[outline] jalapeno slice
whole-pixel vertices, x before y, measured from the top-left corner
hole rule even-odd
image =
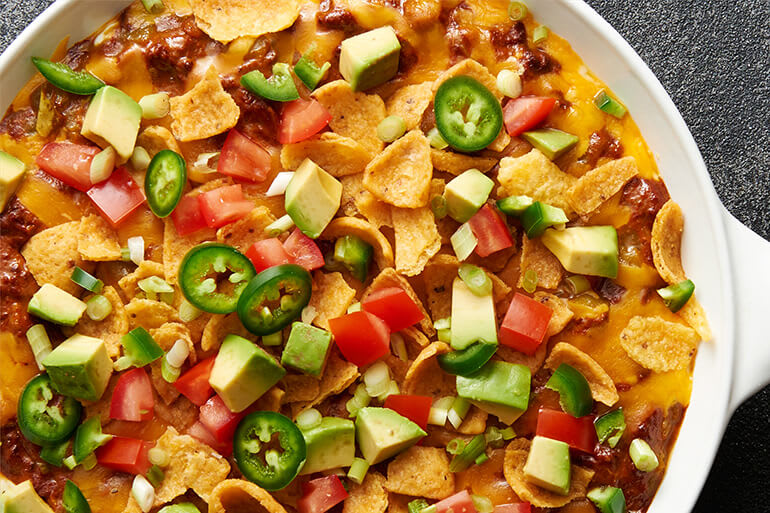
[[[285,264],[268,268],[251,280],[241,295],[237,307],[239,317],[244,326],[252,333],[262,336],[271,334],[281,330],[299,316],[301,312],[309,302],[312,288],[312,279],[309,273],[300,266],[292,264]]]
[[[301,431],[290,419],[278,413],[266,411],[258,411],[248,415],[241,420],[234,434],[233,451],[236,463],[244,477],[269,491],[279,490],[287,486],[298,474],[306,459],[306,443]]]
[[[54,86],[67,92],[80,95],[92,95],[105,85],[102,81],[90,74],[75,71],[65,64],[36,57],[32,57],[32,62],[42,75]]]
[[[187,178],[186,163],[183,157],[174,151],[166,149],[157,153],[150,162],[145,179],[144,188],[148,203],[153,213],[160,218],[166,217],[172,213],[181,199]]]
[[[250,260],[233,247],[217,243],[203,243],[190,250],[181,263],[179,274],[179,285],[186,299],[198,309],[211,313],[223,314],[235,312],[239,298],[251,279],[256,276],[256,272]]]
[[[481,369],[491,358],[495,354],[498,345],[494,344],[478,342],[462,350],[439,355],[438,360],[439,366],[446,372],[453,375],[468,376]]]
[[[577,418],[590,414],[593,406],[593,401],[590,388],[586,379],[578,370],[568,364],[563,363],[556,369],[551,377],[546,384],[546,387],[559,393],[560,399],[560,404],[565,412]]]
[[[73,398],[63,396],[55,392],[47,374],[40,374],[27,383],[20,397],[17,410],[18,424],[22,433],[29,441],[38,445],[51,445],[60,443],[69,438],[77,427],[81,417],[82,407],[80,403]]]
[[[91,509],[83,494],[76,484],[69,480],[67,480],[64,489],[62,499],[62,505],[66,513],[91,513]]]
[[[458,150],[466,152],[478,151],[485,148],[496,139],[502,128],[503,118],[502,108],[499,101],[483,84],[468,76],[461,75],[446,80],[437,90],[434,101],[434,113],[438,130],[449,145]]]
[[[269,100],[284,102],[292,101],[298,99],[299,95],[291,74],[289,65],[285,63],[277,63],[273,65],[271,78],[267,78],[258,70],[252,71],[242,76],[240,84],[253,93]]]

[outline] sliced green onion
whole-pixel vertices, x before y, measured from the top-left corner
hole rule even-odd
[[[431,147],[438,149],[445,149],[448,145],[447,141],[443,138],[438,130],[438,128],[434,127],[428,132],[427,137],[430,143]]]
[[[633,463],[637,469],[643,472],[650,472],[654,470],[658,467],[659,463],[658,459],[655,453],[645,440],[636,438],[632,441],[629,447],[629,453]]]
[[[91,320],[97,321],[101,321],[103,320],[112,313],[113,307],[112,303],[103,295],[94,295],[86,301],[87,308],[86,313]]]
[[[452,440],[448,443],[446,447],[446,451],[453,456],[459,454],[463,451],[467,444],[465,440],[460,438],[457,438]]]
[[[154,447],[148,450],[148,458],[151,464],[156,465],[159,467],[167,467],[170,463],[170,457],[166,451],[158,447]]]
[[[144,256],[145,244],[144,240],[142,236],[136,236],[128,238],[127,242],[129,253],[129,257],[131,261],[137,265],[140,265],[144,260]]]
[[[565,279],[565,281],[569,287],[571,295],[578,295],[591,289],[590,283],[586,277],[581,275],[572,275]]]
[[[29,328],[25,334],[38,366],[39,370],[45,370],[41,362],[52,352],[52,345],[45,328],[42,324],[36,324]]]
[[[492,290],[492,281],[484,270],[474,265],[464,263],[459,266],[458,273],[459,276],[468,287],[472,293],[478,296],[485,296],[491,294]]]
[[[484,435],[477,435],[470,440],[460,453],[454,456],[451,461],[449,468],[451,472],[455,473],[463,471],[470,467],[481,454],[485,451],[486,445]]]
[[[447,201],[443,195],[437,195],[431,198],[430,206],[435,218],[440,219],[444,218],[448,212]]]
[[[136,501],[143,513],[149,512],[155,499],[155,490],[149,481],[143,475],[136,475],[132,483],[131,494]]]
[[[137,282],[138,287],[145,292],[149,292],[158,294],[163,293],[173,293],[174,291],[173,287],[164,280],[157,276],[152,276],[141,280]]]
[[[375,363],[364,373],[363,378],[366,388],[366,390],[369,396],[375,397],[387,392],[390,382],[389,368],[384,362],[379,361]]]
[[[66,452],[70,447],[71,440],[67,440],[63,442],[55,445],[48,445],[41,447],[40,454],[41,459],[50,464],[57,467],[62,467]]]
[[[520,96],[522,92],[522,84],[520,75],[511,70],[504,69],[499,72],[496,80],[498,89],[505,96],[512,98],[516,98]]]
[[[355,457],[352,463],[346,476],[353,482],[360,485],[363,481],[368,471],[370,466],[368,462],[361,458]]]
[[[92,184],[98,184],[108,179],[114,171],[117,154],[113,147],[109,146],[93,157],[90,167],[90,180]]]
[[[161,11],[164,7],[162,0],[141,0],[141,1],[148,13],[155,13]]]
[[[188,343],[182,339],[177,339],[174,344],[165,356],[169,364],[174,367],[181,367],[189,356],[190,350]]]
[[[129,250],[126,246],[125,248],[121,248],[121,260],[125,262],[131,261],[130,256],[130,252]]]
[[[408,513],[423,513],[425,509],[429,507],[429,505],[425,499],[416,499],[411,501],[407,505],[408,509]]]
[[[484,463],[489,460],[489,456],[485,453],[483,453],[477,457],[474,463],[478,465],[480,465]]]
[[[71,281],[72,281],[81,287],[89,291],[96,293],[100,293],[104,285],[103,282],[81,268],[77,266],[75,266],[70,277]]]
[[[459,428],[468,412],[471,406],[469,401],[460,397],[456,397],[453,402],[451,407],[448,412],[447,418],[455,429],[459,429]]]
[[[163,118],[168,115],[170,111],[170,95],[165,91],[145,96],[138,101],[139,105],[142,109],[142,118],[150,120]]]
[[[470,495],[474,506],[478,513],[491,513],[494,511],[495,507],[490,499],[486,497],[477,495]],[[485,454],[481,454],[478,459],[486,458],[481,463],[489,459]],[[476,462],[476,464],[480,464],[477,460]]]
[[[356,312],[361,311],[362,307],[361,303],[357,302],[352,304],[348,307],[347,312],[348,314]]]
[[[62,462],[67,469],[72,470],[77,466],[77,463],[75,459],[74,455],[71,455],[65,458],[64,458]]]
[[[533,32],[533,42],[538,43],[545,40],[549,36],[549,31],[548,27],[542,25],[535,28]]]
[[[383,119],[377,126],[377,136],[384,142],[389,143],[393,142],[402,136],[403,136],[406,131],[406,123],[400,116],[392,115]]]
[[[164,356],[161,362],[161,371],[162,377],[165,381],[169,383],[173,383],[180,377],[181,373],[181,367],[177,367],[171,366],[168,362],[166,357]]]
[[[503,440],[507,441],[512,440],[516,436],[515,432],[513,428],[509,426],[500,432],[503,438]]]
[[[382,402],[386,400],[388,396],[392,395],[396,395],[400,394],[400,390],[396,381],[390,380],[387,387],[385,392],[377,396],[377,399]]]
[[[518,1],[510,1],[508,8],[508,13],[510,18],[514,21],[520,21],[524,19],[528,14],[528,10],[527,6],[523,3]]]
[[[458,229],[450,238],[451,243],[458,260],[463,261],[471,255],[475,249],[478,243],[477,239],[468,223],[463,223]]]
[[[147,150],[140,146],[136,146],[129,160],[133,169],[137,171],[141,171],[147,169],[151,161],[151,158]]]
[[[602,90],[594,97],[594,105],[601,110],[619,119],[623,118],[627,111],[621,103],[611,96],[604,90]]]
[[[527,269],[524,273],[522,280],[522,287],[526,292],[531,293],[535,292],[539,279],[537,272],[532,269]]]
[[[487,445],[492,448],[501,448],[504,444],[503,436],[498,428],[494,426],[489,426],[485,433],[485,437]]]
[[[446,329],[450,329],[451,327],[451,317],[447,317],[436,320],[434,323],[434,329],[439,330]]]
[[[356,417],[359,410],[368,406],[371,400],[371,396],[367,392],[364,384],[359,384],[354,393],[353,397],[346,402],[346,408],[351,417]]]
[[[275,237],[281,234],[290,230],[294,227],[294,223],[291,217],[287,214],[286,214],[269,225],[264,229],[271,237]]]
[[[280,330],[274,333],[262,336],[262,341],[263,345],[268,346],[280,346],[283,342],[283,335]]]
[[[304,431],[310,429],[314,428],[320,425],[322,421],[322,415],[316,408],[311,408],[302,412],[297,416],[296,423],[299,428]]]
[[[165,474],[161,468],[157,465],[153,465],[148,471],[146,476],[148,480],[154,487],[158,487],[163,481],[165,477]]]
[[[83,459],[80,463],[85,470],[90,470],[95,467],[97,463],[97,459],[95,454],[92,452]]]
[[[392,333],[391,336],[391,344],[394,354],[401,360],[405,362],[409,360],[408,354],[404,338],[400,333]]]
[[[270,186],[265,194],[268,197],[278,196],[284,194],[291,180],[295,173],[288,171],[282,171],[277,174]]]
[[[179,313],[180,320],[185,323],[190,322],[198,318],[203,312],[196,307],[190,303],[186,299],[182,299],[182,301],[178,309]]]
[[[444,426],[446,422],[449,410],[454,402],[454,397],[449,396],[447,397],[443,397],[435,401],[431,407],[429,414],[428,423],[431,425]]]
[[[311,305],[308,305],[302,310],[301,315],[301,321],[306,324],[312,324],[313,320],[317,317],[317,311],[315,307]]]

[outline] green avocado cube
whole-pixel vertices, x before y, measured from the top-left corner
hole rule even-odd
[[[272,356],[250,341],[242,337],[231,334],[225,337],[215,360],[209,379],[209,383],[230,410],[234,412],[241,412],[249,406],[278,382],[286,373],[285,369],[279,365]]]
[[[444,196],[446,203],[448,215],[458,222],[463,223],[469,220],[486,202],[494,186],[494,181],[476,169],[470,169],[451,180],[445,187]]]
[[[547,490],[560,495],[567,495],[570,489],[571,473],[569,446],[564,442],[551,439],[540,436],[535,436],[532,441],[527,460],[523,469],[525,479],[530,482]]]
[[[113,369],[113,364],[108,355],[106,347],[102,339],[76,334],[66,340],[59,345],[47,356],[43,359],[42,364],[46,370],[56,391],[63,395],[81,400],[96,401],[100,399],[106,388]]]
[[[451,333],[450,342],[453,349],[458,350],[464,349],[476,342],[498,343],[496,317],[493,297],[491,292],[482,296],[475,295],[460,277],[454,278],[452,293],[452,302]]]
[[[401,46],[393,27],[385,26],[342,40],[339,66],[340,74],[348,81],[354,91],[363,91],[377,86],[389,80],[396,75],[398,71]]]
[[[0,212],[4,209],[7,203],[15,192],[25,173],[26,168],[23,162],[19,160],[7,153],[0,151]]]
[[[138,103],[125,93],[112,86],[105,86],[98,90],[92,99],[84,119],[81,134],[103,148],[112,146],[124,162],[130,158],[133,152],[141,122],[143,112]]]
[[[355,456],[355,426],[352,420],[334,417],[325,417],[318,426],[303,431],[307,449],[307,459],[300,473],[304,475],[331,469],[350,466]]]
[[[364,458],[370,465],[374,465],[403,451],[415,444],[428,434],[414,422],[390,409],[375,407],[366,407],[359,410],[355,423],[356,431],[356,438]]]
[[[566,153],[578,143],[579,139],[577,136],[552,128],[546,128],[527,132],[524,132],[521,136],[534,147],[539,150],[551,160],[555,159]]]
[[[295,225],[307,236],[314,239],[320,235],[335,215],[340,206],[342,191],[342,186],[340,182],[309,159],[305,159],[296,171],[289,183],[285,192],[285,208]]]
[[[529,368],[520,364],[515,364],[499,361],[490,361],[477,372],[470,376],[457,376],[456,385],[458,396],[468,400],[483,410],[498,417],[505,424],[512,424],[527,408],[529,403],[531,372]]]
[[[28,312],[42,319],[58,324],[66,326],[74,326],[79,320],[88,307],[85,303],[67,292],[51,284],[44,284],[32,297],[28,304]]]
[[[581,226],[567,228],[563,230],[547,229],[541,237],[541,241],[557,258],[568,272],[577,274],[616,278],[618,271],[618,241],[616,229],[612,226]]]
[[[294,322],[287,342],[282,354],[281,363],[285,366],[291,367],[299,371],[316,377],[320,376],[326,361],[332,341],[332,336],[330,332],[301,322]]]
[[[33,486],[31,481],[27,480],[19,484],[12,486],[0,495],[0,511],[7,513],[53,513],[53,511],[38,495]]]

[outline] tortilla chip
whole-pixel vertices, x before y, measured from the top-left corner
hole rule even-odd
[[[178,235],[172,220],[167,217],[164,221],[163,258],[163,263],[165,280],[171,284],[177,284],[179,268],[184,257],[190,249],[201,243],[215,238],[216,232],[210,228],[205,228],[194,233],[183,237]]]
[[[339,135],[333,132],[324,132],[319,136],[297,143],[283,145],[280,156],[281,164],[284,169],[291,170],[296,170],[307,157],[334,177],[340,177],[363,172],[372,157],[370,151],[353,139]]]
[[[404,339],[410,361],[413,360],[430,342],[426,335],[415,326],[411,326],[399,332]]]
[[[550,308],[553,312],[547,329],[546,336],[551,337],[562,331],[573,318],[574,312],[569,308],[567,300],[546,292],[538,291],[533,294],[533,298]]]
[[[517,158],[507,157],[501,160],[497,178],[500,184],[497,193],[500,198],[515,195],[525,195],[542,202],[563,209],[568,216],[573,212],[569,201],[570,191],[577,178],[564,172],[555,164],[537,149],[533,149],[527,154]]]
[[[90,273],[93,269],[93,264],[84,260],[78,251],[78,235],[80,227],[80,221],[71,221],[44,230],[31,237],[21,251],[26,263],[27,267],[39,286],[50,283],[67,292],[79,295],[82,289],[70,279],[74,267],[78,266]]]
[[[498,161],[496,159],[462,154],[447,150],[442,150],[431,148],[431,158],[434,169],[456,175],[458,175],[470,169],[476,169],[484,173],[492,169]]]
[[[284,402],[285,392],[278,387],[274,386],[261,396],[253,403],[252,407],[256,411],[271,411],[278,412],[281,406]]]
[[[386,104],[388,116],[399,116],[404,120],[407,131],[419,128],[422,120],[423,114],[433,100],[434,93],[432,88],[433,82],[429,81],[418,84],[408,85],[397,90],[388,100]]]
[[[254,242],[271,237],[266,229],[268,226],[276,220],[268,208],[264,206],[258,206],[252,210],[249,214],[235,222],[225,225],[217,230],[217,241],[234,247],[244,253]]]
[[[360,374],[356,365],[345,360],[339,355],[337,350],[332,350],[329,356],[324,373],[319,384],[319,394],[312,400],[304,402],[297,402],[292,405],[292,413],[294,417],[303,411],[314,406],[330,396],[338,394],[354,383]]]
[[[531,442],[524,438],[517,438],[510,443],[506,449],[503,469],[506,480],[520,499],[530,503],[534,506],[544,508],[556,508],[561,507],[577,499],[585,497],[587,488],[594,475],[595,471],[571,464],[571,480],[569,493],[565,496],[559,495],[539,487],[526,480],[523,469],[526,463],[530,448]]]
[[[280,4],[280,9],[276,9],[276,4],[270,0],[191,0],[190,2],[198,27],[216,41],[227,43],[240,37],[249,36],[255,38],[267,34],[278,32],[291,26],[299,15],[302,3],[298,0],[283,0]]]
[[[650,245],[652,252],[654,264],[660,275],[667,283],[672,284],[678,283],[686,279],[681,260],[681,244],[684,225],[684,218],[680,207],[670,199],[658,212],[653,225]]]
[[[634,157],[628,157],[614,160],[595,168],[582,176],[574,183],[568,197],[570,204],[576,213],[583,216],[591,213],[623,188],[628,181],[638,174],[638,169]]]
[[[449,468],[449,457],[444,449],[433,447],[414,446],[400,454],[387,465],[387,481],[384,486],[391,492],[433,499],[444,499],[455,492],[455,482],[454,475]]]
[[[447,374],[439,367],[436,357],[440,354],[450,353],[451,349],[448,345],[442,342],[434,342],[422,350],[410,367],[404,380],[402,393],[409,395],[419,395],[430,396],[435,398],[456,395],[455,377]]]
[[[167,304],[162,302],[139,298],[134,298],[125,306],[125,310],[128,317],[129,327],[130,330],[138,327],[143,327],[148,330],[158,328],[167,322],[180,322],[177,310]]]
[[[422,302],[409,282],[401,276],[392,268],[386,268],[379,273],[363,293],[361,299],[362,302],[374,291],[384,288],[395,287],[400,288],[405,291],[418,307],[425,317],[418,323],[424,332],[431,338],[435,333],[433,323]]]
[[[159,421],[175,429],[180,432],[184,432],[198,420],[199,408],[185,397],[180,395],[173,403],[167,405],[159,398],[155,398],[155,404],[154,408],[155,414]]]
[[[241,513],[245,512],[276,513],[287,513],[283,506],[274,499],[271,494],[253,483],[240,479],[228,479],[219,483],[211,492],[209,497],[208,508],[209,513]]]
[[[89,318],[87,315],[82,317],[73,330],[79,334],[98,338],[103,340],[110,358],[115,358],[119,356],[121,351],[120,339],[129,331],[129,323],[127,314],[123,303],[117,291],[112,286],[105,286],[101,293],[112,304],[112,312],[104,319],[100,321],[95,321]]]
[[[170,101],[170,112],[172,119],[171,128],[176,139],[183,142],[205,139],[225,132],[236,125],[240,114],[240,109],[232,98],[222,87],[216,68],[212,66],[201,81],[191,90],[182,96],[172,97]],[[218,0],[206,0],[210,3],[214,3]]]
[[[288,374],[283,377],[281,381],[284,388],[285,394],[283,398],[283,403],[302,402],[311,401],[319,394],[319,380],[312,376],[301,374]]]
[[[524,275],[526,271],[532,269],[538,276],[537,287],[548,289],[556,289],[561,281],[563,276],[563,267],[559,261],[542,243],[539,239],[529,239],[526,235],[522,235],[522,249],[520,259],[520,273],[518,283],[518,288],[523,288]]]
[[[408,503],[415,499],[413,497],[405,496],[399,494],[395,494],[391,493],[389,496],[389,504],[388,508],[387,513],[409,513]]]
[[[314,308],[316,314],[312,323],[321,328],[329,330],[329,319],[333,319],[341,316],[345,314],[348,308],[353,302],[357,292],[347,284],[341,273],[337,272],[329,273],[319,271],[315,273],[313,282],[314,288],[310,300],[309,307]]]
[[[121,248],[117,234],[101,216],[92,214],[81,219],[78,234],[77,249],[83,259],[89,261],[114,261],[121,260]]]
[[[663,372],[688,368],[697,352],[697,348],[700,337],[696,331],[684,325],[667,321],[660,317],[649,317],[635,316],[629,320],[628,324],[620,335],[620,343],[630,358],[642,366],[654,372]]]
[[[409,276],[415,276],[420,274],[428,262],[441,248],[441,238],[436,225],[434,216],[429,207],[414,209],[406,209],[392,207],[391,212],[395,234],[396,258],[396,269],[399,273]]]
[[[462,434],[469,435],[476,435],[484,433],[486,429],[486,425],[489,414],[475,406],[472,406],[466,415],[457,431]]]
[[[345,235],[354,235],[362,239],[373,247],[374,255],[374,259],[380,269],[394,266],[394,260],[393,251],[389,241],[381,232],[370,223],[361,219],[350,217],[340,217],[332,220],[321,235],[321,238],[327,240],[334,240]]]
[[[203,331],[201,339],[201,348],[204,352],[219,348],[225,337],[229,334],[234,334],[250,340],[256,342],[259,338],[252,334],[244,327],[236,312],[230,314],[222,315],[214,314],[207,323]]]
[[[365,168],[363,180],[364,187],[381,200],[393,206],[405,208],[416,208],[426,206],[429,200],[430,181],[433,173],[433,169],[430,158],[430,142],[420,130],[412,130],[379,153]]]
[[[177,141],[169,130],[162,126],[154,125],[146,128],[139,134],[137,141],[137,145],[142,147],[153,157],[162,150],[171,150],[182,156],[182,151]]]
[[[696,331],[703,341],[710,341],[713,337],[705,312],[702,306],[698,301],[694,295],[677,313],[686,323]]]
[[[329,125],[332,130],[338,134],[356,141],[369,150],[371,154],[379,153],[385,145],[377,135],[377,125],[387,116],[384,102],[378,95],[359,92],[354,92],[345,80],[337,80],[326,84],[316,90],[311,94],[333,115]]]
[[[545,361],[548,350],[548,343],[541,343],[538,347],[534,355],[528,355],[505,345],[499,345],[496,355],[500,359],[509,363],[525,365],[529,368],[533,376],[541,369]]]
[[[568,364],[580,372],[586,379],[591,390],[592,398],[608,406],[613,406],[619,399],[618,392],[612,379],[596,361],[587,354],[570,344],[561,341],[553,347],[545,363],[546,368],[554,370],[564,363]]]
[[[344,177],[341,180],[343,188],[341,207],[345,215],[354,216],[361,213],[374,227],[378,229],[383,226],[392,226],[392,220],[391,216],[390,205],[377,199],[376,197],[363,187],[363,174],[357,174]]]
[[[138,286],[138,282],[148,277],[157,276],[159,277],[164,275],[164,269],[162,264],[149,260],[143,260],[133,272],[121,278],[118,283],[125,296],[130,299],[142,292]]]
[[[388,494],[384,487],[386,483],[385,477],[374,470],[370,470],[360,485],[351,484],[348,497],[344,500],[343,513],[383,513],[387,510],[388,504]]]

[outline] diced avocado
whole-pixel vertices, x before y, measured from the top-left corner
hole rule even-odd
[[[556,159],[568,151],[578,143],[579,137],[557,129],[549,128],[545,128],[528,132],[524,132],[521,136],[534,147],[539,150],[551,160]]]
[[[476,169],[470,169],[451,180],[446,186],[444,193],[448,216],[461,223],[468,221],[486,202],[494,186],[494,181]]]
[[[286,366],[291,367],[302,372],[316,377],[320,376],[331,346],[332,336],[330,332],[301,322],[294,322],[287,342],[282,354],[281,363]]]
[[[84,119],[81,134],[102,147],[112,146],[124,162],[130,158],[133,152],[143,113],[138,103],[125,93],[112,86],[105,86],[98,90],[92,99]]]
[[[496,416],[505,424],[511,424],[527,409],[529,401],[531,376],[530,368],[520,364],[515,364],[499,361],[490,361],[476,373],[467,377],[457,376],[456,385],[458,396],[470,401],[481,409]]]
[[[0,211],[2,211],[9,200],[15,192],[25,173],[25,167],[24,163],[6,152],[0,151]]]
[[[28,312],[42,319],[58,324],[66,326],[74,326],[88,307],[85,303],[67,292],[51,284],[44,284],[32,297],[28,304]]]
[[[349,82],[354,91],[363,91],[377,86],[393,78],[398,71],[401,46],[393,27],[385,26],[355,36],[342,41],[339,67],[341,75]]]
[[[370,465],[374,465],[399,453],[415,444],[423,437],[427,435],[417,424],[390,409],[374,407],[366,407],[359,410],[355,423],[356,431],[356,438],[364,458]]]
[[[285,208],[287,213],[298,228],[307,236],[314,239],[318,237],[333,218],[340,206],[342,187],[340,182],[309,159],[305,159],[296,171],[288,185],[285,194]]]
[[[523,470],[525,479],[532,483],[556,494],[567,495],[570,489],[571,473],[569,447],[567,443],[539,436],[535,436],[532,441],[528,457]]]
[[[618,273],[618,243],[617,232],[613,226],[582,226],[567,228],[563,230],[547,229],[541,238],[542,242],[557,258],[567,271],[577,274],[590,275],[612,278],[616,278]]]
[[[498,343],[496,317],[493,298],[491,293],[481,296],[474,294],[461,278],[457,277],[453,283],[452,298],[451,345],[454,350],[462,350],[479,341],[487,343]]]
[[[313,428],[303,431],[307,449],[307,458],[300,474],[308,474],[341,467],[350,467],[355,456],[355,426],[352,420],[333,417],[322,418],[321,424]]]
[[[11,487],[0,496],[0,511],[7,513],[53,513],[53,511],[38,495],[33,486],[31,481],[27,480],[17,485]]]
[[[249,406],[271,388],[287,373],[272,356],[245,338],[231,334],[226,336],[216,357],[209,379],[209,383],[230,410],[234,412],[241,412]]]
[[[82,400],[95,401],[99,400],[104,393],[113,370],[113,364],[107,353],[107,349],[102,339],[76,334],[56,347],[42,362],[51,380],[53,386],[60,394]]]

